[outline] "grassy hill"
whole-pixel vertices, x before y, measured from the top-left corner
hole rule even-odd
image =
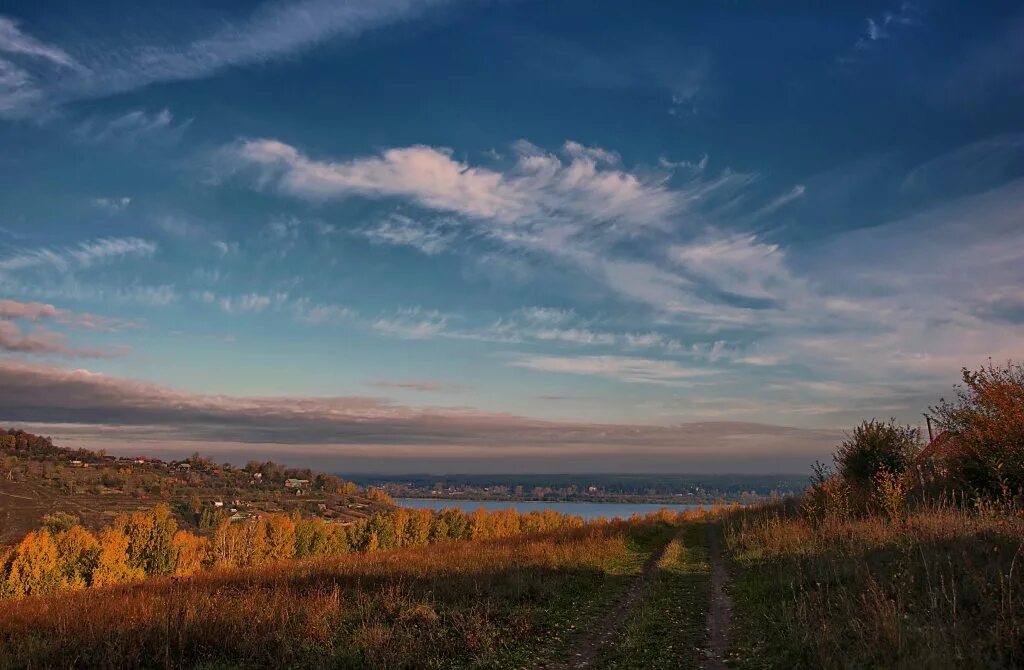
[[[13,544],[42,524],[43,516],[60,512],[75,515],[86,528],[96,530],[110,523],[117,514],[147,510],[162,502],[169,505],[180,526],[207,534],[221,517],[300,512],[305,515],[341,522],[354,521],[393,507],[389,498],[377,489],[360,487],[331,475],[281,466],[272,462],[250,462],[244,469],[215,463],[196,454],[182,461],[165,461],[140,455],[130,457],[58,447],[48,438],[17,430],[0,432],[0,546]],[[290,478],[307,482],[295,487],[285,485]]]

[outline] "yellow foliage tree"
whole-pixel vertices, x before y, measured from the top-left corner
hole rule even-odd
[[[130,541],[128,537],[116,528],[106,528],[99,533],[98,540],[100,549],[95,568],[92,573],[92,586],[103,586],[138,580],[145,576],[144,570],[130,562],[128,552]]]
[[[174,571],[175,576],[186,576],[194,574],[201,570],[209,555],[209,542],[206,538],[195,535],[186,531],[177,531],[172,540],[176,561]]]
[[[20,597],[52,592],[64,587],[66,583],[59,557],[57,545],[48,531],[44,529],[38,531],[30,532],[16,547],[10,559],[4,580],[4,590],[6,596]]]
[[[296,524],[291,518],[285,515],[277,514],[266,517],[262,522],[264,527],[266,552],[265,556],[266,560],[274,561],[292,558],[295,554]]]
[[[58,550],[58,559],[67,587],[77,589],[86,587],[89,583],[100,552],[99,544],[95,537],[80,525],[75,525],[54,535],[54,540]]]

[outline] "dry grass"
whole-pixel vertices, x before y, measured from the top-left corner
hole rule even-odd
[[[630,535],[655,520],[594,525],[581,529],[499,540],[453,541],[431,546],[353,555],[322,561],[296,561],[246,570],[215,571],[184,579],[157,578],[137,584],[36,597],[6,603],[0,614],[0,667],[246,667],[419,668],[536,665],[538,651],[525,648],[535,641],[545,654],[555,654],[570,641],[562,631],[584,628],[587,618],[620,590],[621,582],[642,560],[630,546]]]
[[[814,525],[790,507],[776,506],[736,513],[727,521],[727,543],[738,568],[735,588],[740,616],[740,649],[743,667],[807,667],[980,668],[1021,667],[1024,657],[1024,516],[1009,510],[968,509],[946,505],[926,505],[910,511],[903,519],[882,515],[843,519],[834,517]]]

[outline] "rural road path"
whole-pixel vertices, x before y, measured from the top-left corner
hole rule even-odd
[[[671,542],[671,538],[650,556],[643,569],[642,573],[633,580],[626,593],[617,604],[581,643],[575,650],[570,663],[571,668],[582,669],[591,667],[599,654],[619,631],[629,613],[641,599],[650,581],[651,576],[658,570],[658,565]]]
[[[726,660],[730,636],[730,623],[732,604],[731,599],[726,589],[729,579],[722,550],[721,527],[710,522],[707,526],[708,540],[708,553],[711,571],[711,580],[710,599],[708,611],[708,645],[705,651],[704,670],[727,670]]]

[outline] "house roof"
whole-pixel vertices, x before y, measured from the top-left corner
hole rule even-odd
[[[934,437],[931,441],[917,456],[916,461],[920,463],[926,461],[936,459],[941,459],[949,455],[953,451],[959,448],[960,441],[958,436],[948,431],[944,430]]]

